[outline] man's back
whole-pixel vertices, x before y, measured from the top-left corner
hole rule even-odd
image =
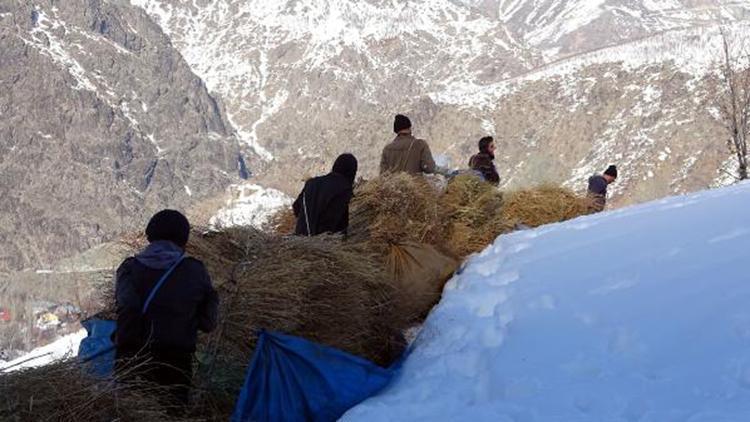
[[[424,140],[418,139],[410,135],[399,134],[394,140],[384,147],[381,158],[380,169],[381,174],[388,172],[394,173],[399,172],[404,172],[412,174],[433,173],[436,171],[436,166],[428,145]]]
[[[308,180],[293,206],[297,222],[295,234],[302,235],[308,235],[308,224],[310,228],[310,234],[315,235],[328,232],[332,233],[345,232],[348,226],[349,214],[348,215],[349,203],[353,195],[352,183],[345,176],[335,173],[328,174]]]
[[[607,188],[608,184],[606,179],[600,175],[595,175],[590,177],[588,181],[588,197],[592,199],[594,203],[594,209],[597,211],[601,211],[605,208],[606,202]]]
[[[218,296],[212,286],[209,275],[201,262],[192,258],[186,258],[180,262],[155,295],[145,315],[141,314],[143,304],[152,289],[167,269],[153,268],[145,265],[136,258],[127,258],[117,270],[116,293],[118,320],[116,342],[118,349],[124,352],[134,352],[144,346],[147,341],[152,349],[188,353],[195,351],[197,331],[212,331],[217,322]]]

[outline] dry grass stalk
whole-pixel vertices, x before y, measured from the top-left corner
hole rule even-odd
[[[543,185],[537,187],[506,193],[502,210],[503,219],[514,224],[522,224],[529,227],[535,227],[552,223],[560,222],[591,213],[591,199],[579,197],[569,189],[551,185]]]

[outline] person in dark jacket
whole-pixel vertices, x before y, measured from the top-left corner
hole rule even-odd
[[[349,204],[353,194],[353,186],[357,171],[358,164],[356,158],[351,154],[346,153],[339,156],[335,161],[331,172],[323,176],[312,178],[306,182],[302,191],[293,204],[294,215],[297,219],[295,235],[312,236],[324,233],[346,233],[349,222]]]
[[[177,402],[187,403],[192,373],[192,358],[196,349],[197,331],[210,332],[216,328],[218,313],[218,297],[204,264],[199,260],[185,256],[185,247],[189,238],[190,226],[187,218],[178,211],[163,210],[153,215],[145,230],[149,245],[137,255],[126,259],[117,270],[115,293],[117,316],[117,327],[114,337],[116,352],[116,371],[126,377],[131,372],[146,379],[169,388]],[[143,371],[131,371],[136,364],[140,365]],[[165,274],[162,284],[156,287]]]
[[[588,183],[588,192],[587,196],[593,201],[592,210],[594,212],[600,212],[604,210],[606,203],[607,189],[609,184],[613,183],[616,180],[618,173],[617,169],[615,165],[610,165],[602,175],[595,175],[589,178]]]
[[[495,148],[494,139],[489,136],[480,139],[478,144],[479,152],[471,157],[469,161],[469,167],[481,174],[485,181],[498,187],[500,179],[493,161],[495,157],[494,154]]]

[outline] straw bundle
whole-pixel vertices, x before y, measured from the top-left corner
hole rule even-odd
[[[503,200],[503,194],[490,184],[485,182],[473,175],[467,174],[455,177],[449,184],[444,194],[440,199],[440,204],[446,212],[449,225],[447,234],[450,247],[456,256],[463,257],[483,249],[499,235],[511,230],[512,226],[505,221],[502,214]]]
[[[88,376],[80,365],[73,361],[64,361],[37,368],[21,370],[0,375],[0,420],[23,421],[35,422],[40,421],[102,422],[116,420],[146,422],[188,420],[172,416],[179,408],[163,400],[169,396],[162,387],[142,382],[135,384],[125,384],[110,380],[102,380]]]
[[[303,237],[275,237],[247,228],[243,233],[245,246],[249,252],[246,261],[236,266],[235,283],[223,287],[221,294],[226,300],[223,305],[222,344],[219,348],[219,353],[235,356],[245,362],[248,358],[256,340],[256,331],[260,329],[276,330],[299,336],[383,363],[390,359],[390,335],[402,328],[394,304],[395,288],[378,259],[361,246],[342,243],[339,237],[331,236]]]
[[[536,227],[541,225],[559,222],[585,215],[590,213],[591,203],[589,199],[580,197],[568,189],[551,185],[542,185],[542,186],[510,192],[505,195],[502,211],[503,218],[507,221],[514,224],[522,224],[529,227]]]
[[[372,248],[382,255],[388,254],[389,245],[409,241],[440,246],[444,244],[444,228],[443,214],[438,203],[439,191],[423,178],[412,176],[405,173],[398,173],[381,176],[363,183],[355,189],[354,197],[350,206],[350,217],[349,234],[352,240],[369,242]]]

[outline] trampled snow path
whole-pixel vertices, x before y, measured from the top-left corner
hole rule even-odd
[[[535,422],[568,421],[709,422],[750,420],[750,275],[748,271],[750,236],[750,183],[688,196],[672,198],[504,236],[480,254],[473,257],[447,285],[441,303],[433,310],[399,376],[385,391],[348,412],[343,420],[422,420]]]

